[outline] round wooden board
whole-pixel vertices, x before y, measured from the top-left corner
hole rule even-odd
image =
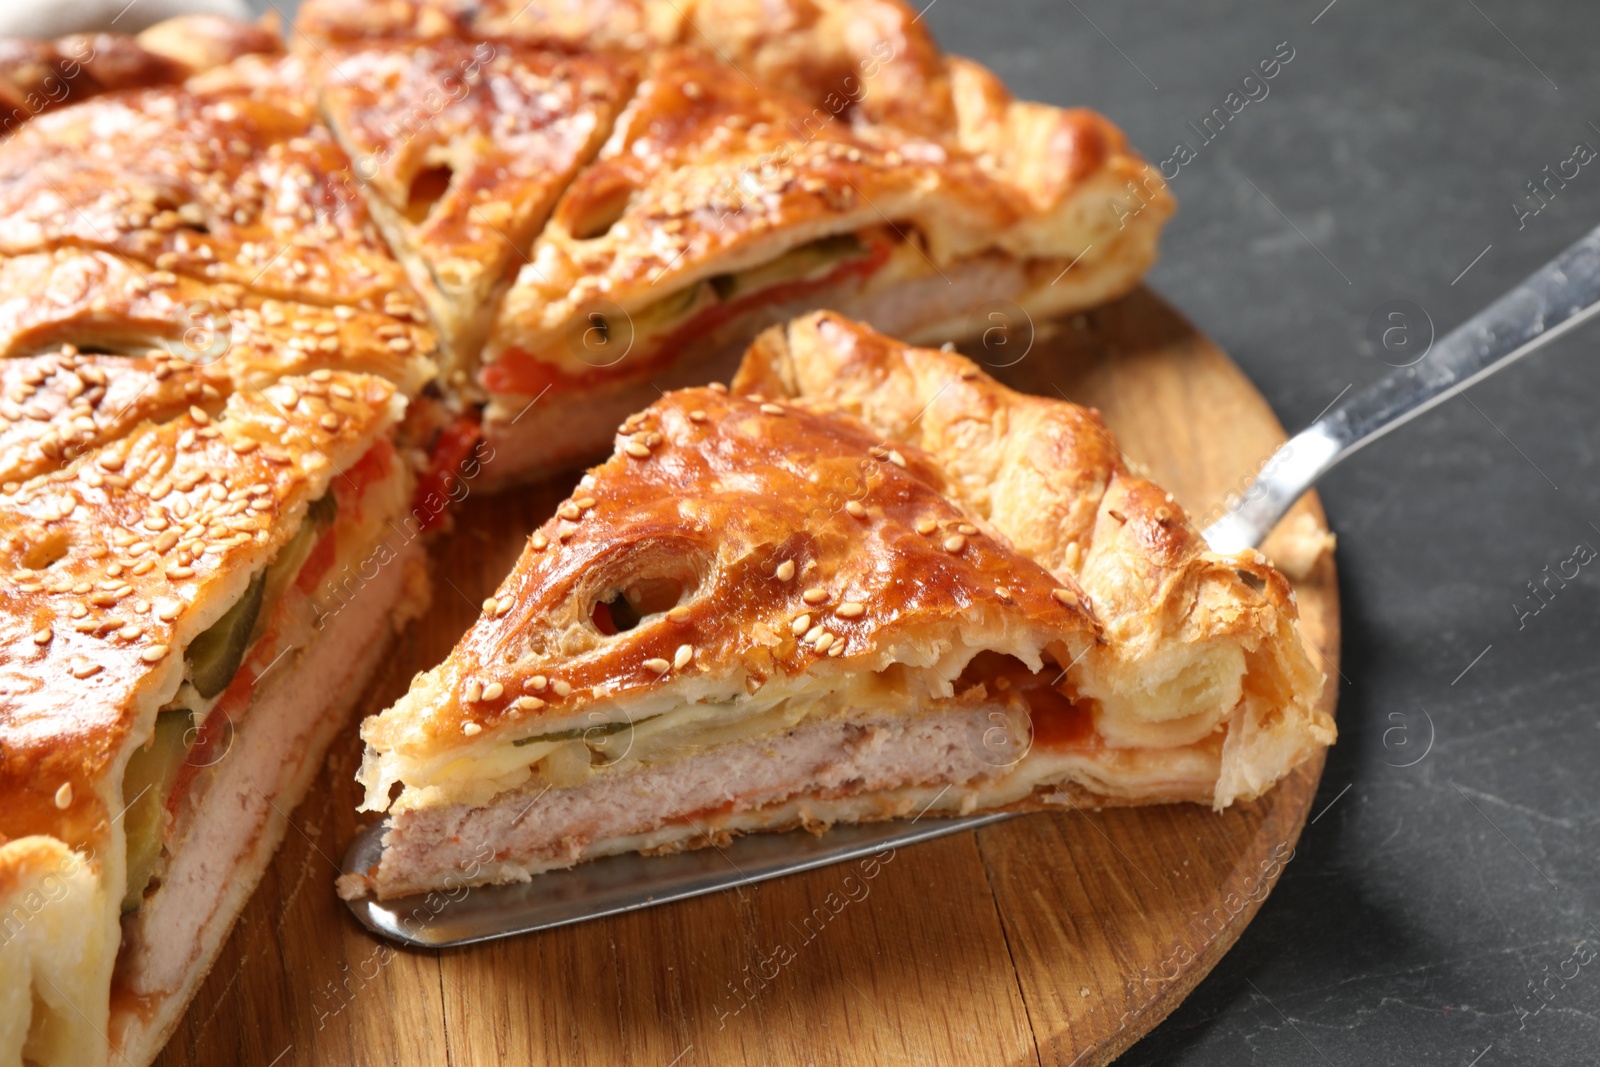
[[[615,918],[459,950],[425,952],[397,949],[360,928],[332,891],[337,861],[357,828],[359,742],[352,733],[336,747],[311,797],[292,814],[289,835],[160,1061],[164,1065],[388,1064],[407,1067],[519,1064],[667,1065],[790,1064],[1106,1064],[1168,1014],[1233,944],[1290,858],[1321,776],[1321,757],[1302,767],[1263,799],[1216,814],[1197,805],[1038,814],[901,850],[882,863],[829,868]],[[1023,323],[972,352],[1015,387],[1099,406],[1129,456],[1145,465],[1198,517],[1254,472],[1284,436],[1266,402],[1226,357],[1154,295],[1141,290],[1107,308],[1059,324],[1009,367],[1030,341]],[[434,611],[404,635],[360,713],[374,713],[402,693],[412,674],[441,660],[513,563],[528,533],[571,488],[563,483],[466,499],[456,533],[439,545]],[[1331,681],[1322,698],[1331,712],[1337,691],[1338,609],[1333,560],[1325,557],[1298,590],[1302,633]],[[1322,522],[1320,504],[1309,497],[1297,507]]]

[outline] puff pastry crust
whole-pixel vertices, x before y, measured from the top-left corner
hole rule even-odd
[[[0,145],[0,254],[20,255],[74,246],[111,252],[158,268],[203,279],[246,285],[266,295],[318,304],[345,304],[423,320],[400,266],[376,234],[343,155],[302,90],[285,78],[279,91],[224,89],[209,94],[167,87],[101,97],[33,119]]]
[[[1301,647],[1289,585],[1255,552],[1226,558],[1209,553],[1172,497],[1131,471],[1094,411],[1012,392],[955,354],[913,348],[826,312],[765,335],[749,354],[733,391],[694,389],[672,393],[622,425],[613,459],[592,471],[540,531],[453,654],[389,710],[365,723],[367,807],[392,813],[382,863],[344,891],[394,896],[431,887],[458,868],[460,841],[489,841],[497,852],[484,877],[509,881],[607,851],[684,846],[745,829],[887,817],[924,798],[938,810],[1191,800],[1221,807],[1259,794],[1334,737],[1332,721],[1315,707],[1322,681]],[[970,742],[972,714],[1017,715],[1020,700],[1031,742],[1013,758],[988,760]],[[773,757],[763,778],[739,745],[782,749],[828,728],[841,738],[811,764]],[[905,749],[891,773],[861,754],[862,737],[889,753],[932,725],[969,743]],[[649,732],[655,747],[606,752],[594,740]],[[709,809],[685,782],[718,777]],[[629,794],[660,797],[619,822]],[[500,817],[539,804],[527,830]],[[638,619],[633,629],[607,629],[613,609]],[[861,772],[835,782],[830,769],[852,759]]]
[[[529,247],[572,175],[595,154],[636,80],[630,65],[598,57],[564,55],[501,41],[442,40],[333,46],[319,52],[322,109],[369,191],[371,211],[427,304],[450,358],[450,369],[472,368],[496,298],[527,257]]]
[[[281,52],[282,42],[262,27],[215,15],[189,15],[166,20],[133,37],[107,33],[73,35],[50,41],[9,37],[0,39],[0,135],[11,133],[34,116],[105,92],[179,83],[190,76],[248,54]]]

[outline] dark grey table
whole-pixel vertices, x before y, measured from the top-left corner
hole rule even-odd
[[[1233,951],[1175,1014],[1122,1059],[1128,1065],[1600,1064],[1600,771],[1600,486],[1597,476],[1600,326],[1590,326],[1370,448],[1326,478],[1322,495],[1340,542],[1345,644],[1339,730],[1313,818],[1281,883]],[[1156,162],[1185,142],[1194,153],[1172,184],[1180,205],[1151,283],[1239,361],[1294,430],[1339,396],[1388,370],[1368,328],[1374,312],[1406,299],[1444,332],[1600,221],[1600,157],[1600,106],[1600,6],[1584,0],[1523,4],[1507,0],[1229,2],[1225,0],[934,1],[924,13],[944,47],[990,64],[1020,96],[1102,109]],[[1203,119],[1246,91],[1255,97],[1206,142]],[[1241,83],[1262,58],[1294,54],[1265,88]]]

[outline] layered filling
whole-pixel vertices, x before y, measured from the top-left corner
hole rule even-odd
[[[1066,785],[1103,798],[1210,801],[1217,781],[1227,724],[1241,699],[1236,683],[1231,699],[1190,678],[1186,703],[1150,719],[1126,700],[1109,707],[1037,650],[968,650],[957,649],[935,662],[819,678],[773,678],[751,694],[738,678],[733,691],[655,698],[498,735],[472,747],[414,762],[370,751],[363,772],[370,808],[383,808],[395,783],[405,786],[393,804],[383,860],[371,883],[380,896],[397,896],[436,884],[473,856],[457,855],[463,842],[492,842],[497,853],[484,878],[508,882],[599,855],[707,843],[728,832],[903,816],[920,810],[963,811],[1013,804]]]
[[[387,532],[386,520],[406,510],[410,478],[386,439],[335,480],[326,495],[311,504],[294,536],[250,580],[242,596],[185,650],[185,674],[177,693],[158,713],[153,738],[131,756],[123,779],[128,878],[123,903],[124,916],[136,913],[160,888],[173,851],[206,813],[205,798],[218,767],[232,757],[236,737],[256,712],[257,690],[273,672],[295,669],[296,654],[322,638],[329,620],[346,606],[340,578],[358,566]]]
[[[705,278],[625,314],[592,312],[558,343],[558,353],[535,353],[513,346],[495,350],[491,339],[490,360],[481,371],[480,382],[489,394],[527,396],[591,388],[608,382],[645,375],[683,352],[712,339],[740,345],[777,310],[781,319],[798,306],[837,305],[887,331],[914,334],[919,328],[961,317],[987,300],[1019,297],[1048,263],[1021,263],[1002,256],[977,256],[939,269],[927,255],[917,232],[884,226],[856,233],[832,235],[795,247],[763,265]],[[730,333],[730,327],[751,323],[750,329]],[[575,370],[574,357],[588,365]]]

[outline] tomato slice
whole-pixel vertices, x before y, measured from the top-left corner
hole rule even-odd
[[[336,559],[337,551],[336,529],[338,523],[334,523],[320,538],[307,557],[295,579],[296,588],[308,594],[315,590]]]
[[[475,410],[460,415],[440,430],[431,450],[428,468],[418,480],[413,503],[413,512],[422,514],[422,531],[434,529],[442,522],[446,508],[427,505],[430,498],[440,501],[449,499],[449,479],[460,477],[463,463],[473,452],[483,435],[479,413]]]
[[[891,250],[890,242],[880,239],[869,239],[867,255],[845,262],[821,277],[776,284],[739,298],[707,307],[663,336],[643,360],[624,360],[613,366],[569,374],[519,348],[510,348],[481,371],[481,383],[489,392],[530,396],[576,390],[621,377],[637,375],[671,359],[681,348],[737,317],[759,307],[799,300],[852,278],[865,279],[885,265]]]
[[[371,484],[389,475],[393,469],[395,454],[392,443],[386,438],[376,443],[357,463],[344,472],[343,476],[334,481],[333,486],[340,507],[357,503]]]

